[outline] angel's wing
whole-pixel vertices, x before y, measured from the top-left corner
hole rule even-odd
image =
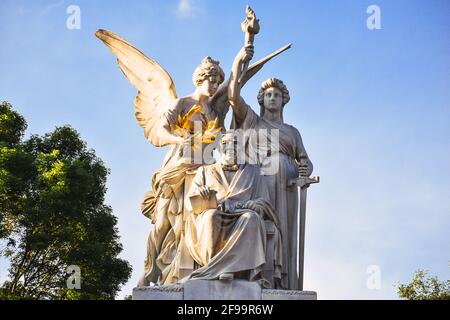
[[[99,29],[95,34],[99,39],[103,41],[116,57],[120,68],[131,84],[135,86],[138,91],[135,101],[135,115],[139,124],[144,130],[145,137],[155,146],[163,146],[169,144],[157,132],[162,129],[162,123],[160,117],[168,107],[174,103],[177,97],[175,86],[171,77],[156,61],[150,59],[126,40],[107,30]]]

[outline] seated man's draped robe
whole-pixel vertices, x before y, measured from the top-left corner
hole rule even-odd
[[[246,273],[245,278],[250,281],[263,280],[261,273],[263,267],[266,262],[266,230],[264,220],[271,220],[278,226],[277,216],[273,208],[268,201],[269,197],[268,192],[264,185],[260,183],[260,171],[258,166],[249,164],[239,165],[237,171],[224,171],[220,163],[199,168],[188,196],[198,195],[198,187],[206,185],[215,191],[219,209],[209,209],[197,215],[192,213],[186,221],[185,236],[186,245],[191,255],[200,267],[187,278],[192,279],[217,279],[222,273]],[[274,278],[281,278],[282,255],[281,250],[281,238],[277,230],[275,258],[273,262],[275,266]],[[249,200],[254,200],[259,208],[255,211],[239,207]],[[263,286],[268,284],[263,281]]]

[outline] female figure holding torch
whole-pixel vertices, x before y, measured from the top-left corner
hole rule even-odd
[[[290,99],[288,89],[281,80],[273,78],[264,81],[258,94],[258,101],[261,107],[260,116],[248,105],[240,95],[241,87],[239,81],[244,65],[253,57],[253,45],[247,45],[242,48],[234,60],[228,91],[229,101],[233,110],[233,117],[231,127],[235,129],[252,130],[265,130],[270,133],[277,132],[268,136],[269,151],[263,155],[262,163],[276,159],[278,170],[269,175],[265,175],[262,181],[267,184],[270,191],[270,201],[277,210],[279,217],[281,228],[283,246],[282,251],[283,262],[281,288],[294,290],[298,288],[297,261],[297,248],[298,232],[297,228],[298,218],[298,197],[296,180],[299,176],[310,176],[313,168],[305,149],[299,131],[294,127],[285,123],[283,119],[283,109]],[[261,156],[261,149],[256,146],[251,147],[257,147],[258,155]],[[278,148],[272,148],[278,143]],[[278,136],[278,139],[271,139]]]

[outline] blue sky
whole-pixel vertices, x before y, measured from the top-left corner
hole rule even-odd
[[[166,149],[153,147],[146,141],[134,118],[133,101],[136,91],[121,74],[112,55],[93,34],[99,28],[108,29],[124,37],[162,65],[174,79],[179,96],[193,92],[192,72],[204,56],[209,55],[219,61],[228,74],[233,58],[244,42],[240,26],[247,2],[254,8],[261,23],[261,30],[255,41],[255,60],[291,41],[294,47],[270,63],[245,86],[243,95],[254,108],[258,108],[256,98],[260,83],[268,77],[279,77],[286,83],[291,93],[291,100],[285,109],[285,121],[299,129],[321,183],[311,187],[308,194],[305,279],[305,289],[318,291],[319,299],[339,298],[374,299],[397,297],[393,283],[409,281],[415,269],[421,267],[442,278],[450,278],[450,125],[450,19],[450,3],[445,0],[415,1],[348,0],[294,1],[209,1],[203,0],[141,1],[44,1],[2,0],[0,8],[0,100],[9,100],[28,121],[28,133],[43,134],[63,124],[71,124],[105,162],[110,169],[107,200],[118,217],[124,257],[134,266],[133,275],[119,297],[130,293],[142,271],[146,242],[151,223],[139,213],[141,197],[150,187],[151,175],[161,164]],[[367,6],[377,4],[381,10],[381,31],[366,28]],[[72,3],[81,8],[81,30],[66,29],[67,8]],[[375,290],[367,287],[367,267],[377,265],[381,272],[381,289]],[[0,278],[7,272],[4,260],[0,265]]]

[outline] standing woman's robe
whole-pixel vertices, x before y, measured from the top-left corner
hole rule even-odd
[[[298,192],[294,181],[299,177],[298,168],[300,159],[305,159],[312,169],[311,163],[304,148],[300,134],[295,127],[282,123],[272,122],[256,114],[248,105],[247,112],[243,121],[239,121],[233,116],[231,129],[243,129],[249,136],[252,132],[268,138],[268,143],[257,142],[251,138],[246,142],[246,148],[247,156],[259,162],[262,168],[263,174],[262,180],[269,189],[270,201],[277,211],[279,216],[283,245],[283,264],[281,285],[285,289],[295,290],[298,286],[297,266],[298,234]],[[278,139],[271,130],[279,130]],[[257,150],[258,156],[248,153]],[[277,139],[279,143],[278,148],[274,147]],[[276,170],[273,170],[275,164]]]

